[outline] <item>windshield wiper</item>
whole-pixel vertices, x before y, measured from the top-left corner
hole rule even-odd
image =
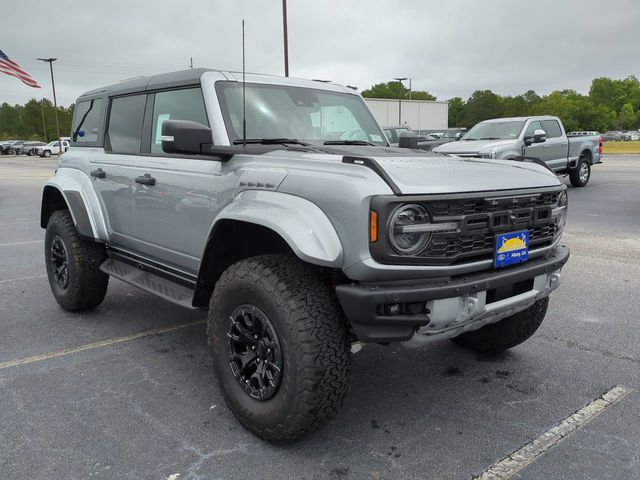
[[[233,143],[234,145],[249,144],[292,144],[306,146],[311,146],[311,144],[300,141],[296,139],[282,138],[252,138],[247,140],[240,139],[234,140]]]
[[[498,137],[483,137],[478,140],[497,140],[501,138]]]
[[[328,140],[324,142],[324,145],[352,145],[375,146],[375,144],[368,142],[360,140]]]

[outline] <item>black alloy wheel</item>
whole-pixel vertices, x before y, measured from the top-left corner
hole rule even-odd
[[[263,401],[270,399],[277,391],[281,383],[283,366],[282,352],[279,339],[273,325],[265,313],[257,307],[250,305],[241,305],[235,309],[229,318],[229,322],[227,334],[228,340],[229,364],[233,375],[244,391],[253,399]]]
[[[69,259],[66,247],[62,239],[58,234],[52,239],[50,257],[53,278],[58,286],[62,289],[67,289],[69,282]]]

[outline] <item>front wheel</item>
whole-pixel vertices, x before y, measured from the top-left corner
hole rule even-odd
[[[45,237],[45,255],[47,275],[53,295],[61,307],[68,311],[75,312],[90,309],[100,304],[106,295],[109,276],[99,270],[99,266],[107,257],[104,245],[83,239],[79,236],[69,210],[58,210],[53,213],[48,222]]]
[[[480,352],[490,353],[503,351],[516,346],[522,343],[534,334],[541,324],[546,314],[549,298],[547,297],[537,301],[530,307],[525,310],[508,317],[496,323],[486,325],[478,330],[464,333],[451,339],[452,341],[463,347]]]
[[[591,170],[591,166],[589,162],[585,156],[581,156],[575,169],[571,170],[569,175],[571,184],[575,187],[582,187],[586,186],[589,181],[590,177]]]
[[[336,415],[347,393],[350,367],[350,348],[346,323],[334,292],[316,270],[294,258],[283,255],[268,255],[241,260],[225,271],[217,283],[211,299],[208,317],[208,335],[216,378],[225,401],[240,423],[260,438],[276,443],[288,442],[324,425]]]

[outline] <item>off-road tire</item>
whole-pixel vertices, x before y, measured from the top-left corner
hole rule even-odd
[[[533,335],[544,319],[548,306],[549,298],[545,297],[527,309],[506,318],[496,323],[487,325],[475,331],[467,332],[453,338],[452,341],[461,346],[476,351],[486,353],[497,353],[519,345]]]
[[[104,245],[81,238],[77,231],[69,211],[65,209],[56,211],[50,217],[47,226],[45,237],[45,255],[47,274],[53,295],[60,306],[66,311],[75,312],[87,310],[93,308],[102,302],[106,294],[109,276],[99,270],[99,266],[107,257]],[[68,282],[66,287],[62,287],[55,281],[51,247],[56,236],[63,242],[68,258]]]
[[[569,171],[569,176],[571,184],[575,187],[583,187],[587,185],[590,179],[591,171],[591,166],[589,162],[585,156],[581,156],[575,169]]]
[[[242,425],[259,437],[272,443],[283,443],[291,441],[328,423],[338,412],[348,391],[351,356],[347,327],[342,311],[328,280],[322,277],[319,271],[295,258],[284,255],[266,255],[244,259],[229,267],[217,282],[210,303],[207,332],[216,378],[223,396],[232,413]],[[256,307],[266,314],[272,324],[280,342],[283,365],[279,386],[271,398],[257,401],[243,389],[231,370],[228,354],[230,349],[228,333],[230,324],[230,313],[240,306],[249,304]]]

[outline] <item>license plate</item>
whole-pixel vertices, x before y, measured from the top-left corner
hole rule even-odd
[[[529,241],[529,231],[520,231],[496,235],[495,256],[495,268],[500,268],[524,262],[528,260]]]

